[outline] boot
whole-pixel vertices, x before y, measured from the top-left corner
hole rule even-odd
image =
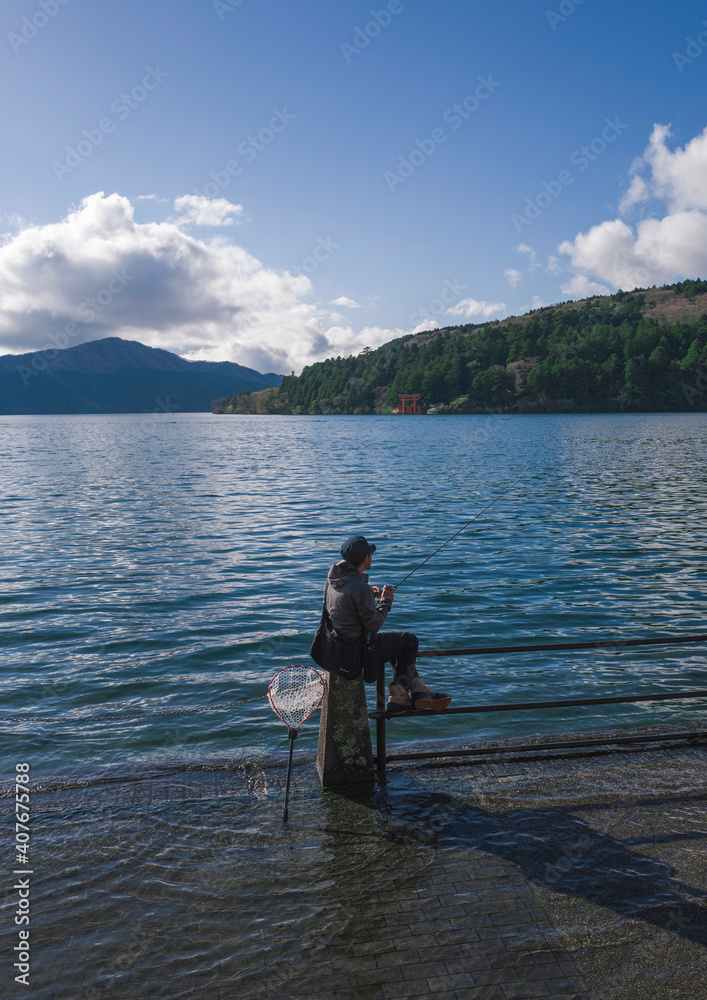
[[[394,713],[413,710],[414,706],[410,693],[401,685],[392,683],[389,686],[390,695],[387,704],[387,712]]]
[[[412,680],[412,688],[411,697],[415,710],[424,710],[441,711],[445,709],[451,701],[451,696],[444,693],[434,692],[425,685],[419,677]]]

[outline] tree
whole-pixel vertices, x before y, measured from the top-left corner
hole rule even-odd
[[[514,397],[515,389],[515,374],[499,366],[492,366],[477,374],[472,381],[472,393],[482,406],[503,406],[511,402]]]

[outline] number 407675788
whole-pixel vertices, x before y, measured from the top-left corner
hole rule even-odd
[[[29,763],[18,763],[16,767],[16,805],[15,809],[16,815],[15,833],[16,849],[16,863],[27,864],[29,859],[28,855],[29,849],[29,803],[30,799],[28,790],[29,780]]]

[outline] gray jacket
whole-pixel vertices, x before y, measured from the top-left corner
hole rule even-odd
[[[354,565],[345,560],[333,565],[330,570],[324,592],[324,600],[334,628],[338,634],[347,639],[360,639],[368,632],[375,633],[379,631],[393,603],[387,599],[376,602],[366,574],[362,574]]]

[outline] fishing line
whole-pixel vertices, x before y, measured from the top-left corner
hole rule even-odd
[[[485,507],[459,529],[448,539],[402,579],[393,589],[396,590],[419,569],[424,565],[472,523],[499,500],[503,496],[518,484],[521,480],[520,478],[513,483],[498,495]]]

